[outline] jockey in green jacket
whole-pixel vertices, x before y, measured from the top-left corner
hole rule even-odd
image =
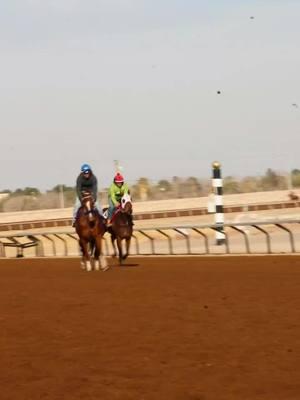
[[[129,188],[127,184],[125,182],[123,176],[119,173],[117,173],[114,178],[113,182],[110,187],[109,189],[108,196],[108,204],[109,202],[108,215],[107,224],[110,224],[110,221],[115,210],[120,204],[122,196],[129,193]]]

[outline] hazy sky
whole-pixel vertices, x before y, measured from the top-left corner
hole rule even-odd
[[[210,163],[217,158],[223,165],[223,175],[262,174],[267,167],[284,170],[300,166],[299,154],[300,142],[300,0],[294,0],[88,0],[0,0],[0,92],[1,172],[0,189],[33,186],[46,189],[58,183],[74,184],[82,162],[90,162],[102,186],[108,185],[113,175],[113,159],[120,159],[126,178],[131,181],[142,175],[155,179],[176,176],[210,177]]]

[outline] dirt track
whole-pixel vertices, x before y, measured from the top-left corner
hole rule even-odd
[[[80,270],[78,260],[0,260],[0,400],[34,400],[38,399],[65,400],[143,400],[299,400],[300,394],[300,256],[273,256],[269,257],[245,257],[132,259],[128,262],[139,264],[122,268],[115,267],[105,273],[97,272],[87,273]]]

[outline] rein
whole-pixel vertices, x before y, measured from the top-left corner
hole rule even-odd
[[[82,198],[81,203],[84,210],[84,215],[89,216],[94,214],[94,206],[91,194],[89,193],[88,193],[82,196]]]
[[[88,210],[84,212],[84,215],[88,215],[93,213],[93,209],[89,210]]]

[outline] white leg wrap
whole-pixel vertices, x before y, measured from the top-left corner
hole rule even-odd
[[[94,268],[97,272],[98,270],[99,272],[100,266],[99,260],[95,260],[94,263]]]
[[[106,257],[105,257],[102,255],[100,255],[100,262],[102,271],[106,271],[109,267],[107,263]]]
[[[85,270],[86,268],[85,264],[83,260],[81,260],[80,263],[81,269]]]
[[[86,264],[86,269],[89,273],[92,269],[91,262],[89,261],[87,261]]]

